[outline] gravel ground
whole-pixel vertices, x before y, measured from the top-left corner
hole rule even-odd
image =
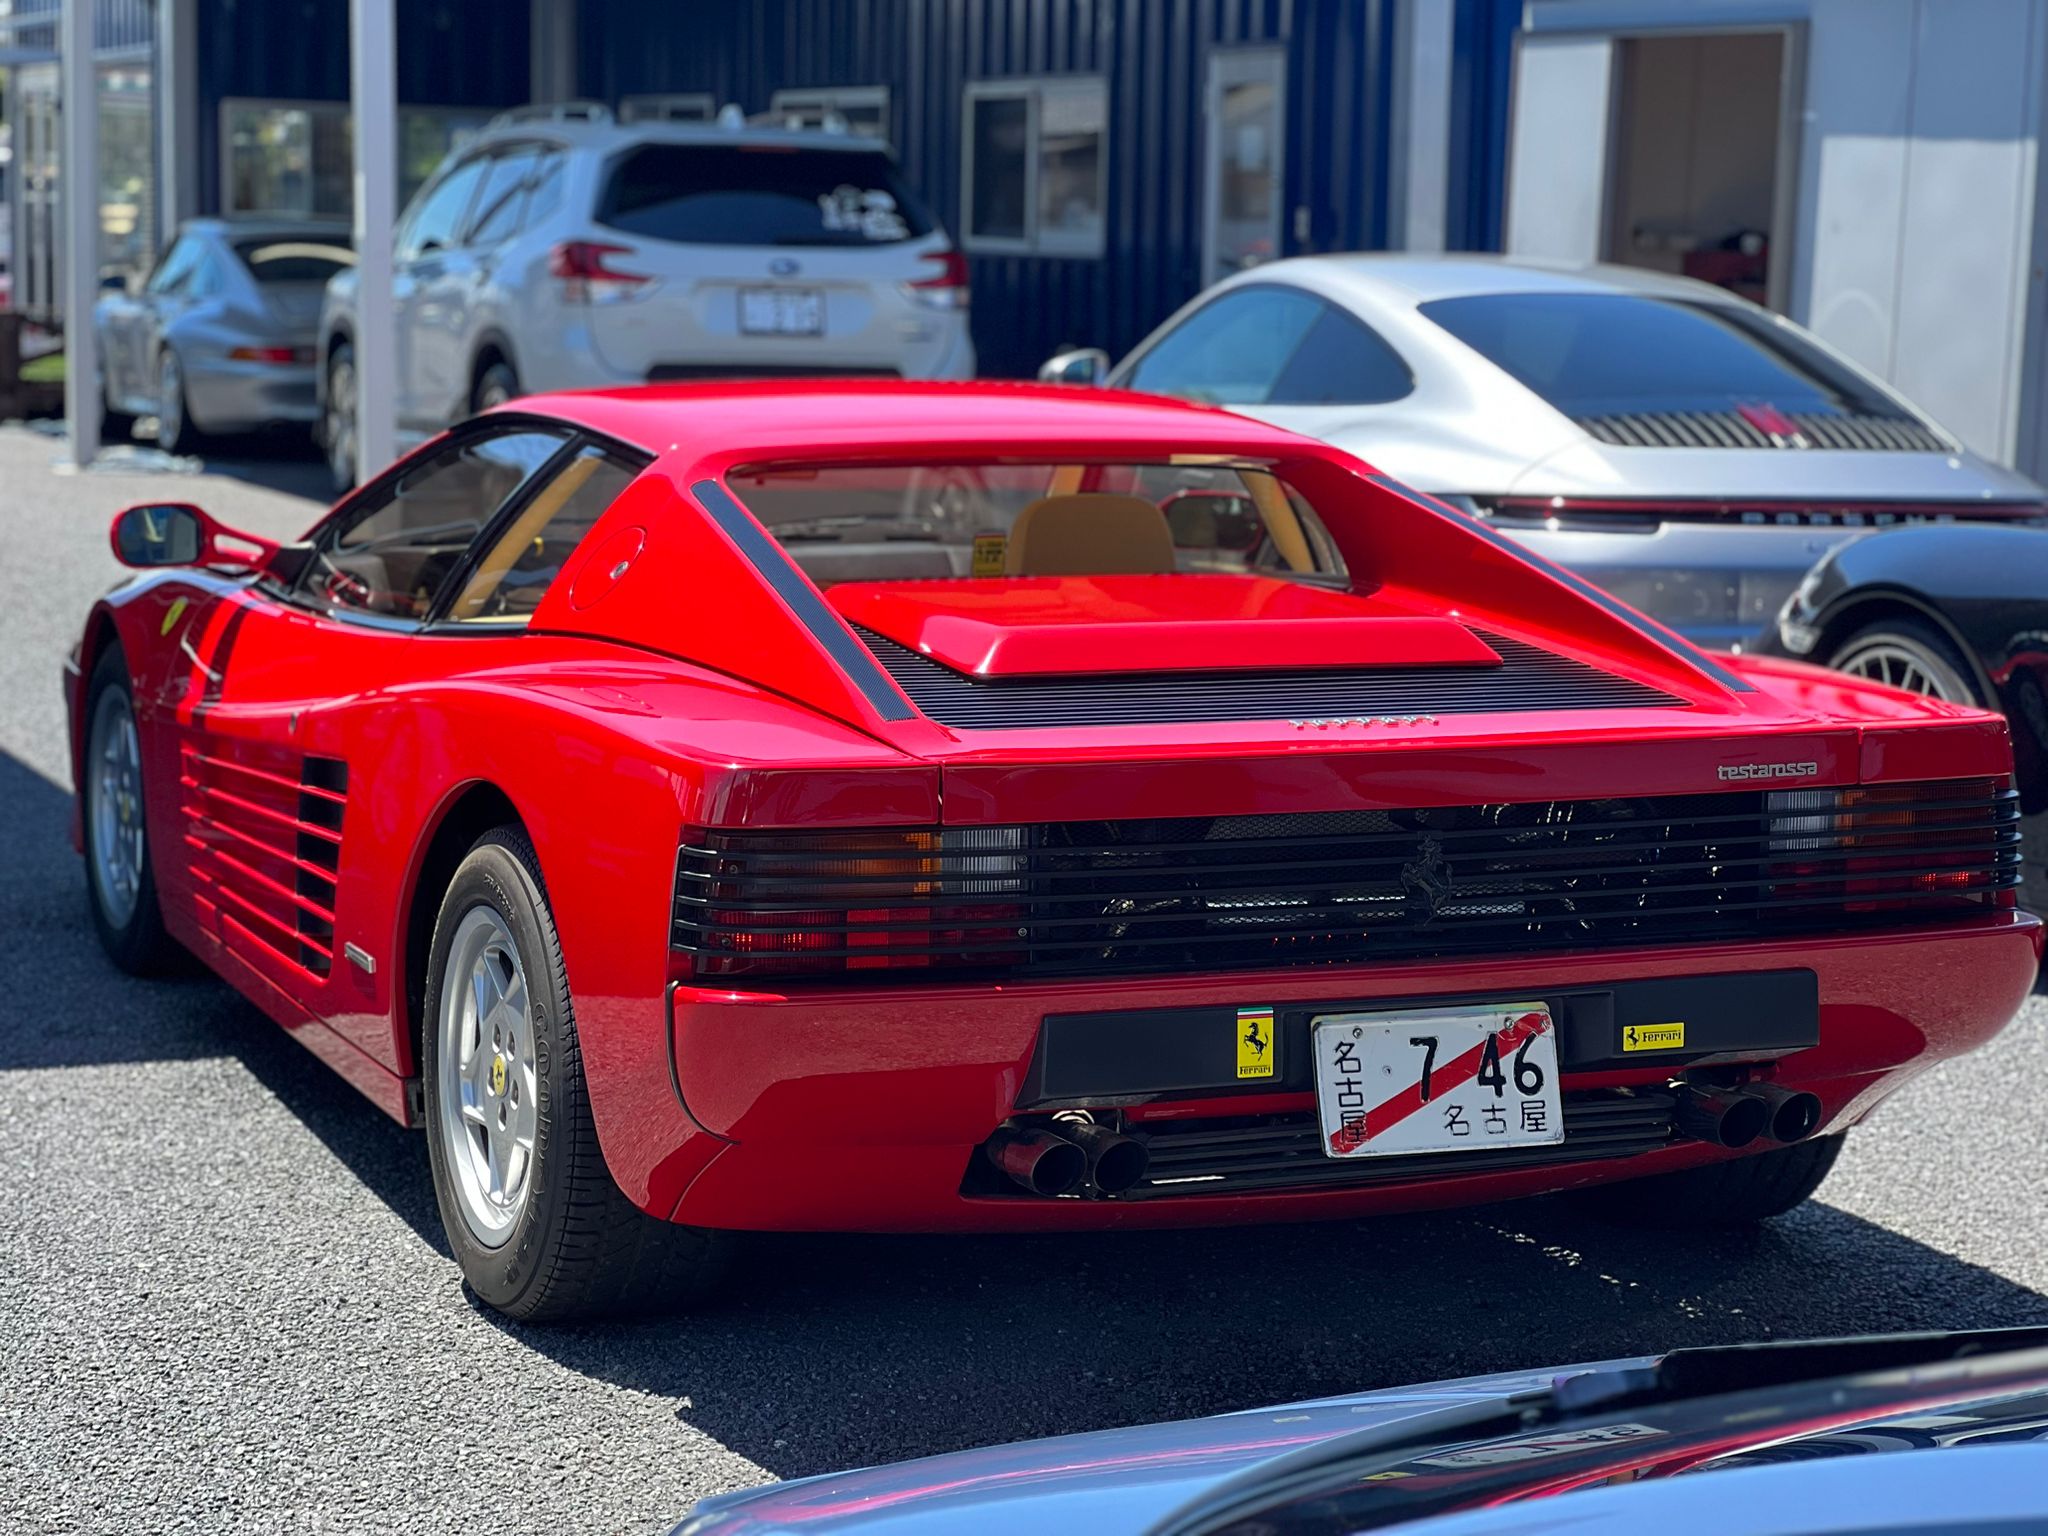
[[[69,847],[57,668],[87,603],[112,577],[105,517],[127,500],[188,497],[254,529],[294,533],[313,509],[250,481],[312,488],[316,469],[271,459],[200,479],[50,475],[50,442],[8,429],[0,437],[0,996],[0,1161],[16,1178],[0,1242],[0,1523],[22,1531],[657,1532],[699,1496],[761,1480],[960,1447],[1433,1377],[1691,1344],[1860,1330],[2048,1322],[2048,1215],[2041,1200],[2039,1115],[2027,1086],[2048,1077],[2048,998],[2037,994],[1994,1048],[1925,1076],[1853,1141],[1822,1198],[1756,1236],[1629,1234],[1588,1224],[1551,1201],[1365,1224],[1081,1239],[804,1239],[764,1243],[735,1299],[697,1318],[596,1329],[542,1330],[504,1324],[466,1303],[437,1230],[422,1139],[391,1124],[222,985],[206,979],[138,984],[102,963],[84,920],[83,874]]]

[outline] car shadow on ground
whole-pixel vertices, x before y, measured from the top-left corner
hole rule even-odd
[[[754,1239],[727,1298],[693,1315],[589,1327],[531,1327],[484,1314],[507,1341],[587,1376],[675,1402],[678,1420],[782,1477],[1023,1438],[1234,1409],[1472,1372],[1563,1363],[1710,1343],[1896,1329],[2010,1325],[2048,1321],[2048,1297],[1819,1202],[1757,1232],[1636,1232],[1599,1224],[1557,1198],[1449,1213],[1313,1225],[1056,1237],[786,1236]],[[0,873],[0,944],[11,1007],[0,1025],[0,1071],[214,1056],[235,1058],[428,1246],[446,1259],[422,1135],[399,1128],[223,984],[201,976],[143,982],[117,975],[101,957],[85,919],[83,871],[65,838],[69,798],[43,776],[0,753],[0,845],[14,855]]]
[[[0,993],[8,1004],[0,1020],[0,1072],[220,1057],[235,1058],[427,1244],[447,1252],[432,1198],[424,1139],[392,1123],[250,1003],[194,964],[188,973],[142,980],[123,976],[104,958],[89,925],[84,866],[69,844],[70,796],[41,774],[0,751],[0,941]]]

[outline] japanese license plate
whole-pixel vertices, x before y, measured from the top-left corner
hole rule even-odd
[[[1538,1001],[1321,1016],[1313,1021],[1311,1037],[1323,1150],[1330,1157],[1353,1158],[1556,1144],[1564,1140],[1555,1027],[1548,1006]]]
[[[748,334],[799,335],[816,336],[823,332],[823,295],[816,289],[744,288],[739,290],[740,330]]]

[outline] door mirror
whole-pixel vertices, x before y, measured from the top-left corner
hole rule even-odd
[[[186,503],[146,503],[128,507],[115,516],[109,535],[114,555],[123,565],[140,569],[221,565],[251,570],[267,569],[281,552],[280,544],[223,527],[197,506]],[[223,542],[240,548],[222,549]]]
[[[1111,361],[1107,352],[1101,348],[1071,348],[1057,353],[1042,365],[1037,375],[1040,382],[1085,386],[1100,386],[1109,373]]]

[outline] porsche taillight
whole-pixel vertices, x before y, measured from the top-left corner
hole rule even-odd
[[[699,833],[686,838],[678,860],[673,947],[689,957],[691,973],[702,977],[812,976],[884,970],[973,970],[1007,966],[1020,960],[1025,829],[1010,827],[798,833]]]
[[[1987,801],[1985,780],[1954,780],[1773,792],[1766,795],[1769,895],[1773,905],[1796,909],[1829,905],[1849,914],[1876,913],[1945,903],[2008,908],[2016,906],[2019,832],[2009,794]]]

